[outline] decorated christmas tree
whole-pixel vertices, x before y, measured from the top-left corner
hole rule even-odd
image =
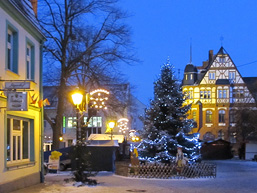
[[[168,59],[167,63],[162,66],[160,76],[154,84],[154,99],[151,101],[150,106],[146,111],[143,119],[144,123],[144,127],[143,142],[138,146],[139,150],[140,158],[145,160],[154,161],[161,161],[174,159],[177,151],[177,147],[181,147],[187,151],[186,155],[190,157],[197,148],[198,142],[195,137],[186,136],[185,132],[186,133],[190,132],[193,126],[193,121],[187,118],[187,112],[191,107],[187,105],[183,107],[184,97],[181,88],[180,83],[175,79],[173,68]]]

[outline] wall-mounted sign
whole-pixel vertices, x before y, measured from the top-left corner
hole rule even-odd
[[[5,82],[5,89],[30,89],[30,82],[20,81],[11,82],[13,81],[9,82]]]
[[[28,109],[27,96],[27,92],[10,92],[9,94],[8,92],[7,99],[7,110],[10,111],[27,111]]]

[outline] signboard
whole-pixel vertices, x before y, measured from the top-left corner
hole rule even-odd
[[[5,89],[30,89],[30,82],[20,81],[17,81],[13,82],[5,82]]]
[[[48,164],[49,162],[48,169],[51,170],[58,170],[59,168],[60,163],[59,158],[57,159],[52,159],[50,155],[49,157],[49,161]]]
[[[28,110],[27,93],[28,92],[11,92],[7,94],[7,110],[10,111],[26,111]]]

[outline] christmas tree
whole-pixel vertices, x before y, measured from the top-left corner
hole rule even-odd
[[[146,111],[143,119],[144,123],[144,128],[143,141],[139,146],[139,150],[141,159],[145,159],[151,161],[161,161],[173,159],[177,151],[177,147],[183,147],[188,152],[187,155],[189,156],[194,155],[192,151],[196,151],[198,143],[195,139],[195,137],[186,136],[185,133],[189,133],[193,126],[193,121],[188,119],[187,118],[187,112],[190,108],[190,106],[183,106],[184,98],[181,88],[180,84],[175,78],[173,68],[168,59],[167,63],[162,66],[160,76],[154,84],[154,99],[151,101],[150,106]]]

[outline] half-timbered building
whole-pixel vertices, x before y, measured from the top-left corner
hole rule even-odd
[[[191,63],[187,64],[184,71],[183,86],[183,91],[186,97],[185,104],[192,104],[191,109],[188,116],[196,121],[195,127],[192,131],[193,133],[198,132],[200,133],[200,138],[204,141],[219,139],[223,139],[231,142],[232,144],[237,143],[235,114],[238,108],[242,106],[251,108],[255,108],[255,100],[252,92],[250,92],[248,83],[252,83],[256,81],[256,77],[247,78],[243,78],[229,55],[222,46],[217,54],[213,56],[213,51],[209,50],[209,59],[204,62],[202,66],[195,66]]]

